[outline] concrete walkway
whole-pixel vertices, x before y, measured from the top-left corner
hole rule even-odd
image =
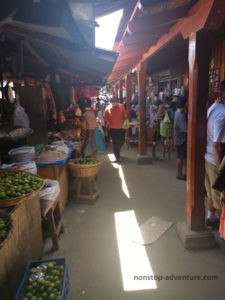
[[[97,179],[98,185],[101,191],[101,196],[94,205],[78,204],[71,198],[64,213],[65,225],[65,232],[60,238],[60,250],[44,257],[66,257],[68,261],[70,282],[69,300],[150,300],[198,300],[225,299],[225,255],[219,248],[208,250],[185,250],[177,236],[174,226],[172,227],[152,245],[146,247],[124,243],[118,235],[124,231],[122,219],[127,217],[125,211],[131,214],[130,222],[134,221],[135,214],[138,224],[142,224],[152,216],[156,216],[174,223],[184,220],[185,204],[185,182],[176,180],[175,157],[171,161],[165,160],[157,161],[147,166],[140,166],[136,164],[137,149],[124,147],[122,153],[124,159],[120,171],[109,162],[108,156],[101,157],[101,169]],[[129,282],[129,272],[133,275],[142,276],[154,274],[156,276],[170,276],[171,280],[162,279],[161,281],[147,280]],[[218,280],[176,280],[172,275],[207,276],[217,276]],[[121,184],[121,178],[123,174],[127,187],[123,190]],[[115,225],[115,215],[117,220],[118,234]],[[144,273],[140,273],[142,265]],[[128,245],[126,250],[121,248]],[[125,213],[113,215],[118,212]]]

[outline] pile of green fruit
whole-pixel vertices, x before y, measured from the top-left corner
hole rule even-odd
[[[57,265],[53,263],[47,263],[45,271],[40,272],[40,269],[36,268],[31,268],[30,270],[29,279],[28,283],[26,287],[26,292],[22,300],[41,300],[48,299],[59,300],[62,292],[64,273],[64,266],[62,265]],[[37,275],[41,273],[42,272],[42,277]]]
[[[82,125],[81,127],[81,124],[79,120],[74,120],[68,119],[70,120],[65,120],[61,125],[61,129],[66,130],[77,129],[81,129]]]
[[[42,185],[43,181],[42,179],[30,173],[22,172],[4,172],[0,174],[0,200],[6,200],[18,197],[24,196],[35,191]]]
[[[5,240],[8,235],[7,226],[5,222],[1,217],[0,220],[0,244]]]
[[[96,160],[88,158],[82,158],[80,159],[75,161],[74,164],[79,165],[90,165],[97,164],[98,162],[98,160]]]

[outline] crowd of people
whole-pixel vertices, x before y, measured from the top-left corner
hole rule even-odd
[[[207,197],[207,211],[206,225],[210,228],[215,228],[219,226],[222,208],[225,203],[225,81],[220,83],[219,91],[219,95],[214,104],[209,107],[207,117],[207,135],[205,159],[205,186]],[[113,152],[115,156],[115,162],[121,163],[121,158],[120,151],[125,141],[125,131],[123,127],[124,122],[127,118],[127,113],[123,104],[119,103],[119,98],[115,95],[110,95],[108,104],[100,105],[98,101],[94,111],[92,108],[92,104],[91,100],[87,98],[82,98],[77,102],[82,113],[81,121],[83,130],[84,143],[82,153],[89,143],[93,137],[93,133],[96,128],[101,129],[106,143],[112,140]],[[177,179],[186,180],[187,139],[188,122],[187,113],[187,98],[183,96],[177,96],[176,101],[172,101],[172,98],[166,97],[160,103],[157,98],[149,106],[149,110],[147,110],[148,118],[147,117],[148,125],[150,127],[168,121],[168,126],[172,126],[174,133],[171,137],[177,153]],[[136,107],[136,116],[138,119],[138,107]],[[162,134],[161,139],[166,138]]]

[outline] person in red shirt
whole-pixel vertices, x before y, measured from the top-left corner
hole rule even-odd
[[[104,117],[105,123],[105,134],[107,137],[107,127],[108,129],[109,127],[111,139],[112,137],[113,150],[114,156],[115,154],[116,161],[120,163],[120,150],[123,145],[125,141],[125,130],[121,127],[123,127],[124,120],[127,118],[127,114],[125,109],[123,105],[118,102],[118,98],[114,95],[113,95],[111,96],[110,97],[110,103],[106,108]]]

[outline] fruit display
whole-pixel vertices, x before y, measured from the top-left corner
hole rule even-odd
[[[66,130],[76,129],[80,129],[81,128],[81,124],[80,121],[76,120],[68,120],[64,121],[61,125],[61,129]]]
[[[99,160],[95,160],[90,158],[82,158],[80,159],[75,161],[74,164],[79,165],[93,165],[99,162],[97,161]]]
[[[60,264],[56,264],[55,262],[50,262],[48,263],[42,263],[36,267],[32,267],[29,271],[29,275],[24,296],[20,299],[25,300],[42,300],[46,299],[51,300],[49,299],[56,300],[61,299],[61,292],[62,294],[64,275],[65,269],[64,265]]]
[[[30,173],[22,172],[4,172],[0,173],[0,201],[3,200],[8,200],[10,199],[24,196],[33,192],[40,188],[43,182],[41,178],[34,175]]]
[[[8,235],[7,225],[5,221],[0,217],[0,244],[5,240]]]

